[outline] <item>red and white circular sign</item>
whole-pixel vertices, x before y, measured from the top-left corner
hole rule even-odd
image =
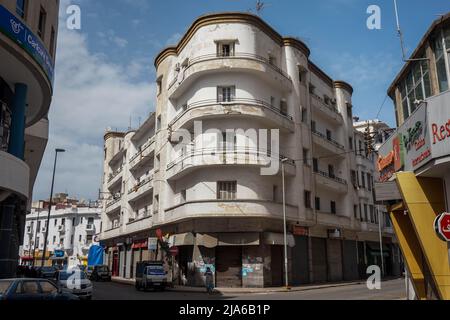
[[[437,232],[441,239],[445,241],[450,242],[450,213],[443,213],[436,218],[435,227]]]

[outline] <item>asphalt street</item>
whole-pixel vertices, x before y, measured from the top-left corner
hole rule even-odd
[[[335,287],[285,293],[269,293],[247,294],[230,294],[222,295],[220,293],[210,296],[205,293],[175,292],[171,291],[159,292],[161,291],[153,292],[151,291],[147,292],[137,291],[134,287],[129,285],[110,282],[106,282],[94,283],[94,300],[220,300],[224,299],[231,300],[328,300],[403,300],[406,296],[404,279],[383,282],[380,290],[370,290],[364,285],[351,285]]]

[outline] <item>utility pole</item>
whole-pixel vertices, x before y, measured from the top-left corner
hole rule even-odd
[[[42,257],[41,262],[41,267],[44,267],[46,254],[47,246],[47,242],[49,230],[50,220],[52,205],[53,192],[54,188],[54,184],[56,169],[57,159],[58,153],[62,153],[66,151],[63,149],[56,149],[55,152],[55,157],[54,164],[52,181],[50,197],[49,202],[49,207],[48,214],[46,222],[46,230],[44,240],[44,245]]]
[[[289,289],[288,265],[288,249],[287,228],[286,206],[286,198],[285,177],[285,163],[289,160],[285,158],[281,160],[282,170],[282,182],[283,204],[283,215],[284,237],[284,257],[285,285],[286,289]]]

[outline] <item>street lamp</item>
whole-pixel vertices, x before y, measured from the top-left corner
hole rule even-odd
[[[283,215],[284,237],[284,251],[285,281],[285,285],[286,289],[289,289],[288,267],[288,249],[287,228],[286,207],[285,179],[285,163],[290,159],[284,158],[281,160],[282,170],[282,183],[283,205]]]
[[[46,224],[46,228],[44,240],[44,245],[42,257],[41,262],[41,267],[43,267],[45,263],[45,259],[47,247],[47,241],[49,229],[50,222],[50,218],[52,206],[52,202],[54,186],[54,182],[55,178],[56,168],[58,153],[62,153],[67,152],[63,149],[56,149],[55,152],[55,157],[54,164],[53,173],[49,203],[49,207],[47,219]]]

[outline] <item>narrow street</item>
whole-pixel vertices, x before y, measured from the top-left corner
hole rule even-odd
[[[94,300],[219,300],[223,299],[238,300],[338,300],[398,300],[405,299],[405,292],[404,279],[382,282],[382,290],[369,291],[365,285],[354,285],[337,287],[294,292],[289,293],[251,294],[232,294],[208,296],[208,294],[184,292],[173,292],[169,291],[163,292],[143,292],[135,290],[133,286],[115,283],[94,283]]]

